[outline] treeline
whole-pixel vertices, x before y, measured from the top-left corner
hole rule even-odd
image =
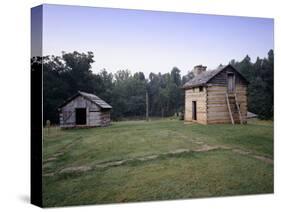
[[[138,118],[139,117],[145,117],[146,111],[146,94],[148,95],[149,109],[149,116],[154,116],[161,117],[170,116],[184,111],[184,92],[181,88],[183,84],[189,80],[195,75],[191,72],[181,77],[181,72],[178,68],[174,67],[169,73],[161,74],[150,73],[147,79],[143,72],[137,72],[133,74],[128,70],[120,70],[113,74],[104,69],[97,73],[93,73],[91,68],[94,63],[94,56],[92,52],[84,53],[75,52],[71,53],[62,52],[62,56],[47,56],[43,58],[32,58],[31,63],[33,69],[35,69],[43,63],[43,96],[44,100],[43,109],[43,114],[44,122],[49,119],[53,123],[58,123],[59,115],[57,110],[59,105],[63,103],[66,99],[73,95],[79,90],[95,94],[109,103],[113,107],[111,115],[113,120],[121,120],[128,117]],[[263,59],[259,59],[253,64],[248,56],[240,62],[232,60],[231,63],[240,70],[245,77],[250,81],[249,92],[249,110],[260,115],[263,118],[271,118],[273,114],[273,50],[268,53],[268,58]]]

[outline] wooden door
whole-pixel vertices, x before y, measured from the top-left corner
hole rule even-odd
[[[228,74],[227,77],[227,81],[228,91],[229,93],[233,93],[235,89],[235,79],[234,74],[230,73],[232,74]]]
[[[197,120],[197,106],[196,101],[192,101],[192,118],[193,120]]]

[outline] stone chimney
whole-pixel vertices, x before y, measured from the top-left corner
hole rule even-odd
[[[199,65],[195,66],[193,70],[194,76],[196,76],[206,71],[207,67],[207,66],[206,66]]]

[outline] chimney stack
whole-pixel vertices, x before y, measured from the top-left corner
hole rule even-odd
[[[199,65],[195,66],[193,70],[194,76],[196,76],[206,71],[207,67],[207,66],[206,66]]]

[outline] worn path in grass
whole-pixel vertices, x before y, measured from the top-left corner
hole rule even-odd
[[[213,145],[211,146],[202,142],[193,142],[201,146],[198,147],[193,150],[187,149],[179,149],[172,151],[160,154],[149,155],[147,156],[135,158],[126,159],[122,160],[110,161],[106,161],[92,165],[93,166],[76,166],[66,167],[61,169],[56,172],[46,173],[42,176],[53,176],[56,174],[72,173],[77,172],[82,172],[94,170],[100,168],[106,168],[124,165],[129,163],[133,161],[145,161],[154,160],[160,157],[167,156],[173,157],[182,154],[193,152],[205,152],[213,150],[230,150],[236,154],[247,155],[250,157],[257,159],[270,164],[273,164],[273,160],[270,158],[260,155],[253,154],[252,152],[239,149],[234,149],[226,146],[218,145],[217,146]],[[63,155],[73,143],[73,142],[63,147],[59,152],[54,154],[53,157],[47,158],[45,161],[45,165],[46,167],[46,163],[51,162],[49,161],[59,160],[59,156]],[[73,141],[76,142],[78,141]]]
[[[244,125],[185,125],[181,122],[176,120],[159,120],[150,122],[140,121],[134,121],[114,123],[110,126],[105,128],[62,130],[56,130],[44,135],[43,162],[43,200],[45,206],[53,206],[102,203],[136,201],[170,199],[181,198],[262,193],[271,193],[273,189],[273,127],[272,122],[255,122]]]

